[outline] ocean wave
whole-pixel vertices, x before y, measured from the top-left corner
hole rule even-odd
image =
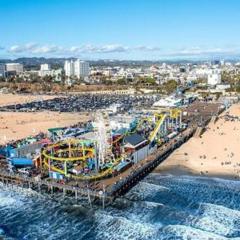
[[[127,198],[131,200],[142,200],[148,197],[153,195],[154,193],[158,193],[161,191],[168,191],[168,188],[164,186],[158,185],[153,183],[142,181],[133,188],[130,192],[126,194],[125,198]]]
[[[97,214],[97,219],[98,225],[96,229],[96,239],[117,240],[127,240],[132,239],[130,240],[151,239],[157,239],[158,237],[159,228],[156,227],[156,225],[149,224],[138,222],[121,217],[112,216],[107,214]]]
[[[230,238],[236,237],[240,235],[240,212],[236,210],[231,209],[224,206],[206,203],[204,203],[200,205],[199,210],[199,214],[197,218],[192,225],[197,228],[207,231],[211,232],[227,237],[232,237]]]
[[[216,234],[203,231],[189,226],[175,225],[170,225],[162,229],[162,232],[160,238],[159,236],[159,240],[171,240],[175,239],[188,240],[227,240],[227,238],[220,236]]]
[[[155,174],[154,177],[149,176],[146,180],[152,182],[150,183],[159,184],[169,189],[169,196],[174,194],[180,198],[182,198],[189,202],[195,203],[208,202],[214,204],[216,203],[220,205],[224,205],[230,208],[240,209],[240,182],[237,181],[227,180],[212,179],[200,177],[186,176],[177,177],[169,176],[160,176]]]
[[[0,209],[5,208],[12,208],[21,207],[23,204],[22,198],[20,197],[13,197],[13,192],[5,191],[1,190],[0,193]]]
[[[211,240],[233,239],[237,240],[240,236],[240,202],[239,187],[240,183],[234,182],[233,183],[203,178],[163,176],[150,176],[137,185],[125,196],[119,199],[112,205],[107,207],[103,210],[99,207],[95,206],[93,210],[84,209],[81,205],[74,205],[73,201],[52,199],[48,196],[42,195],[30,190],[7,187],[0,185],[0,217],[1,221],[0,228],[3,226],[10,230],[5,232],[5,235],[13,239],[42,240],[53,240],[57,239],[70,240],[81,239],[85,240],[116,239],[120,240],[125,239],[153,240],[164,239]]]

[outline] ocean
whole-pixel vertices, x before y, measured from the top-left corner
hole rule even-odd
[[[209,240],[240,239],[240,182],[220,179],[188,176],[163,176],[159,174],[151,174],[133,188],[129,193],[117,201],[112,205],[107,207],[103,210],[100,206],[91,209],[65,201],[63,203],[51,198],[27,189],[22,190],[15,187],[0,186],[0,235],[4,239],[11,240],[15,239],[20,240],[71,240],[80,239],[93,240],[97,239],[102,240],[124,240],[122,239],[139,240],[164,239]]]

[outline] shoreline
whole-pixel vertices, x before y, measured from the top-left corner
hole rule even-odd
[[[211,174],[205,175],[207,174],[202,174],[202,175],[185,168],[185,169],[180,167],[180,168],[173,168],[158,170],[153,171],[152,174],[159,174],[162,176],[172,176],[176,177],[183,176],[193,177],[208,178],[214,179],[215,178],[225,180],[238,181],[240,180],[240,176],[236,176],[223,174]]]
[[[165,175],[170,174],[175,176],[188,175],[190,176],[218,178],[232,180],[240,180],[240,154],[239,150],[240,142],[240,103],[233,105],[228,109],[219,115],[219,119],[215,123],[211,122],[206,128],[206,131],[199,137],[194,136],[187,142],[179,148],[174,151],[164,162],[155,169],[153,173],[159,173]]]

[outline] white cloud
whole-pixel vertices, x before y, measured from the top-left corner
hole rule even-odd
[[[166,55],[171,56],[204,56],[221,55],[236,55],[240,53],[240,49],[239,47],[231,48],[223,48],[215,47],[211,48],[203,47],[193,47],[191,48],[186,48],[175,51],[171,51],[167,53],[166,54]]]
[[[138,46],[134,48],[135,50],[144,51],[154,51],[152,52],[156,51],[160,51],[162,49],[158,47],[154,47],[146,46],[140,45],[142,46]]]
[[[59,53],[62,51],[63,51],[65,50],[61,47],[55,46],[56,45],[52,45],[50,46],[38,46],[31,50],[30,53],[39,54],[43,54],[56,53],[60,52]]]
[[[116,44],[112,44],[110,45],[105,45],[101,47],[97,47],[96,50],[96,52],[101,53],[105,53],[120,52],[126,52],[132,50],[128,47]]]
[[[33,43],[28,43],[24,45],[15,45],[10,47],[8,51],[12,53],[19,53],[23,52],[30,51],[34,50],[37,46],[37,44]]]
[[[27,43],[29,44],[21,45],[15,45],[8,48],[8,52],[17,54],[21,53],[32,54],[64,54],[68,55],[75,54],[82,54],[87,53],[94,54],[105,53],[103,54],[112,53],[125,53],[133,51],[157,51],[161,50],[157,47],[144,46],[130,47],[118,44],[112,44],[100,46],[96,46],[88,44],[89,45],[76,46],[68,47],[63,47],[55,45],[42,45],[31,43]]]
[[[67,51],[69,50],[70,52],[87,53],[104,53],[121,52],[127,52],[131,48],[116,44],[109,44],[111,45],[95,46],[91,45],[77,46],[70,47],[69,49],[64,49]]]
[[[156,46],[148,46],[144,45],[134,46],[126,46],[119,44],[111,44],[99,46],[89,44],[76,46],[64,47],[56,45],[44,45],[33,43],[28,43],[21,45],[14,45],[8,48],[4,48],[4,51],[8,52],[8,53],[17,55],[38,56],[72,57],[74,56],[78,57],[85,54],[92,55],[105,54],[109,54],[114,53],[118,54],[122,53],[127,54],[132,54],[136,53],[145,55],[145,53],[152,54],[157,58],[166,57],[199,57],[222,56],[235,56],[240,54],[240,46],[230,46],[222,48],[218,47],[201,47],[181,48],[173,50],[161,48]]]

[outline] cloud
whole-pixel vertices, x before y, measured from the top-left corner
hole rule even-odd
[[[17,45],[11,46],[8,50],[8,52],[13,53],[27,53],[34,54],[51,53],[59,52],[63,49],[59,47],[54,45],[47,45],[39,46],[38,44],[34,43],[27,43],[29,44],[21,45]]]
[[[98,47],[96,50],[96,52],[101,53],[105,53],[120,52],[126,52],[130,50],[130,48],[125,46],[114,44],[110,45],[106,45],[101,47]]]
[[[126,53],[134,51],[158,51],[161,49],[157,47],[144,46],[130,47],[118,44],[111,44],[99,46],[89,45],[91,44],[79,46],[63,47],[55,45],[41,45],[34,43],[27,43],[29,44],[21,45],[14,45],[8,48],[8,52],[11,53],[18,54],[22,53],[27,54],[57,54],[61,55],[82,54],[98,54],[119,53]]]
[[[163,50],[161,48],[157,47],[144,46],[140,45],[142,46],[138,46],[134,48],[135,50],[144,51],[158,51]]]
[[[186,48],[175,51],[171,51],[165,54],[168,56],[205,56],[222,55],[222,56],[227,55],[237,55],[240,53],[240,49],[239,47],[229,48],[222,48],[216,47],[212,48],[200,47],[194,47],[190,48]]]
[[[71,52],[88,53],[111,53],[118,52],[118,53],[122,52],[126,52],[131,49],[129,48],[121,45],[115,44],[111,44],[109,45],[97,46],[89,45],[79,46],[81,47],[75,46],[70,48],[69,51]]]
[[[11,53],[20,53],[28,51],[30,51],[34,50],[37,46],[37,44],[33,43],[28,43],[24,45],[14,45],[10,47],[8,51]]]
[[[35,43],[29,43],[21,45],[14,45],[3,49],[8,53],[16,55],[40,56],[71,57],[78,57],[82,55],[93,55],[97,56],[101,54],[109,54],[113,53],[120,54],[129,54],[138,53],[144,55],[146,53],[153,55],[154,54],[155,58],[170,57],[198,57],[225,56],[236,56],[240,54],[240,46],[228,46],[223,48],[217,47],[201,47],[197,46],[188,48],[179,48],[174,50],[161,48],[157,46],[137,45],[139,46],[127,46],[119,44],[110,44],[98,46],[89,44],[76,46],[64,47],[56,45],[43,45]]]
[[[56,53],[60,53],[65,50],[61,47],[55,46],[56,45],[51,45],[49,46],[39,46],[33,49],[32,49],[30,53],[37,54],[45,54]]]

